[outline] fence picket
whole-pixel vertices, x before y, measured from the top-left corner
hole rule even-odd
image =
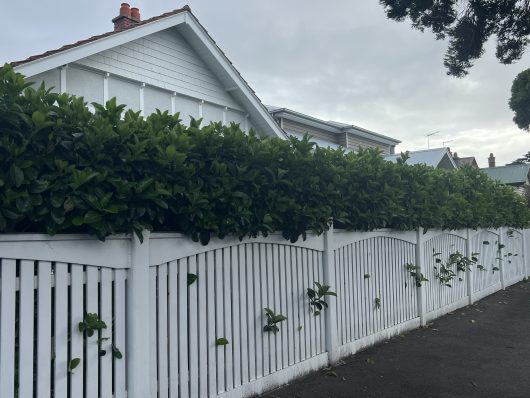
[[[126,279],[126,270],[116,269],[114,277],[114,307],[113,311],[114,315],[114,343],[122,355],[121,359],[117,358],[113,360],[114,374],[114,382],[115,398],[126,398],[126,363],[127,359],[126,344],[126,316],[126,293],[125,289]]]
[[[189,375],[188,352],[188,316],[187,312],[188,304],[188,289],[187,285],[188,263],[186,258],[178,261],[178,303],[180,311],[178,311],[178,325],[179,347],[179,383],[180,397],[185,398],[189,397]]]
[[[156,351],[157,366],[152,365],[155,371],[158,369],[158,384],[157,389],[159,398],[167,398],[169,389],[168,352],[169,354],[168,323],[168,265],[165,263],[158,267],[157,290],[158,291],[156,304],[158,312],[155,307],[155,313],[158,313],[157,318],[157,334],[156,345],[152,347],[152,351]],[[155,296],[152,291],[150,296]],[[154,349],[158,346],[158,350]]]
[[[15,312],[16,276],[16,261],[9,259],[1,259],[1,264],[0,305],[0,397],[11,397],[15,395],[15,386],[14,382],[15,376],[14,370],[15,356],[15,320],[16,316]]]
[[[68,264],[62,263],[56,263],[54,270],[54,288],[55,320],[53,345],[55,349],[54,366],[54,394],[58,397],[67,397],[67,391],[68,349],[68,325],[67,321],[68,311]]]
[[[169,394],[170,398],[177,398],[179,395],[179,377],[181,370],[179,367],[179,358],[180,354],[179,349],[180,340],[179,331],[180,333],[179,324],[179,274],[180,274],[178,261],[173,261],[168,264],[168,319],[169,327],[168,341],[169,359],[168,363],[169,389]]]
[[[237,247],[238,252],[239,280],[238,289],[239,287],[239,319],[240,331],[239,335],[240,343],[240,364],[239,368],[241,373],[241,384],[243,385],[249,382],[248,355],[248,346],[247,323],[248,314],[247,309],[248,298],[246,288],[246,276],[247,272],[246,265],[246,253],[244,244]]]
[[[109,268],[101,268],[101,282],[100,286],[101,292],[101,319],[106,323],[107,327],[102,333],[102,338],[108,338],[109,340],[102,341],[101,348],[106,351],[105,355],[100,357],[101,380],[100,385],[100,398],[110,398],[113,396],[112,389],[112,364],[113,360],[112,343],[112,329],[113,325],[112,306],[112,292],[113,270]]]
[[[199,281],[197,281],[188,286],[188,320],[189,334],[188,338],[189,350],[189,391],[190,397],[199,397],[199,369],[198,328],[198,285]],[[188,273],[197,275],[199,279],[202,279],[203,275],[198,275],[197,264],[197,260],[196,256],[190,256],[188,263]]]
[[[208,268],[208,281],[214,281],[215,285],[215,290],[208,288],[210,297],[214,300],[215,306],[215,339],[223,337],[227,339],[231,338],[227,336],[225,325],[225,315],[227,312],[224,307],[227,286],[224,283],[225,272],[229,272],[228,267],[225,266],[223,256],[223,250],[215,250],[215,268]],[[227,347],[215,347],[215,352],[217,361],[215,365],[215,370],[217,373],[217,384],[215,392],[210,390],[210,396],[214,396],[218,393],[226,392],[225,375],[225,356],[227,353]],[[230,345],[230,340],[227,344]]]
[[[157,304],[156,300],[157,294],[157,268],[151,267],[149,270],[149,289],[151,293],[149,299],[150,314],[149,325],[149,345],[152,347],[157,347]],[[158,386],[157,381],[159,375],[157,373],[157,349],[151,349],[149,358],[150,364],[150,370],[149,385],[151,396],[157,397]]]
[[[231,285],[233,269],[231,266],[231,249],[229,247],[223,249],[223,270],[222,279],[224,287],[224,297],[225,335],[230,342],[224,349],[225,355],[224,373],[225,385],[225,390],[230,392],[234,387],[234,375],[233,371],[234,367],[233,362],[234,355],[233,350],[234,345],[233,318],[232,293],[232,289]],[[219,296],[219,300],[223,299]]]
[[[256,272],[253,261],[253,248],[252,244],[245,244],[246,254],[246,263],[245,261],[246,273],[247,309],[248,321],[247,325],[248,331],[248,371],[250,380],[254,380],[257,378],[256,369],[256,349],[255,328],[257,314],[255,314],[254,300],[255,295],[254,286],[254,275]]]
[[[86,350],[85,368],[87,384],[86,385],[87,396],[98,396],[99,378],[99,348],[98,339],[102,336],[96,331],[92,337],[86,336]],[[98,269],[94,267],[86,267],[86,301],[85,305],[86,313],[92,313],[100,316],[99,307],[99,302]]]
[[[34,261],[22,260],[20,263],[20,299],[19,332],[19,347],[25,347],[19,351],[19,397],[33,397],[33,388],[34,374],[33,370],[34,360],[33,350],[34,344],[34,318],[35,314],[34,305],[35,283],[34,269]],[[0,362],[2,356],[0,352]],[[0,374],[4,374],[1,370]],[[1,392],[0,396],[4,396]]]
[[[50,398],[51,355],[52,346],[51,335],[51,317],[47,316],[51,313],[51,262],[39,262],[38,269],[38,321],[37,328],[38,332],[37,349],[37,398]]]
[[[207,265],[206,269],[207,285],[206,291],[207,297],[207,309],[208,317],[207,321],[208,339],[208,396],[213,397],[219,392],[225,390],[223,370],[224,366],[224,346],[217,347],[215,343],[216,339],[224,337],[223,312],[223,298],[222,275],[223,270],[222,257],[222,250],[207,253]],[[218,375],[223,379],[218,381]]]
[[[208,334],[207,313],[208,311],[206,297],[207,282],[206,267],[206,254],[203,253],[198,256],[197,267],[199,278],[197,282],[198,298],[198,304],[197,308],[198,314],[198,339],[199,381],[199,397],[208,397],[208,344],[215,344],[214,341],[208,341]]]
[[[253,331],[255,334],[256,368],[256,378],[260,378],[264,376],[263,367],[263,342],[262,319],[262,314],[263,308],[262,301],[262,290],[263,288],[261,276],[262,270],[261,254],[260,245],[256,243],[253,244],[254,286],[254,320]]]

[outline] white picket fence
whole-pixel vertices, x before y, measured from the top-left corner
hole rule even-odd
[[[205,247],[179,234],[162,233],[146,234],[143,244],[136,237],[116,236],[101,242],[87,236],[0,235],[0,397],[76,398],[109,397],[143,398],[148,397],[249,397],[285,383],[303,374],[323,367],[376,342],[419,326],[521,280],[530,273],[524,254],[530,232],[504,228],[497,230],[427,231],[398,232],[386,230],[370,232],[333,231],[292,244],[275,234],[266,238],[215,240]],[[469,257],[478,252],[478,265],[458,274],[448,287],[437,281],[435,253],[444,260],[457,251]],[[328,297],[329,308],[316,317],[311,311],[306,291],[315,282],[330,285],[338,297]],[[89,338],[77,328],[87,313],[95,313],[108,325]],[[276,334],[262,331],[266,321],[264,307],[287,317]],[[417,287],[405,264],[418,265],[429,281]],[[112,355],[112,344],[122,353],[122,359]],[[188,285],[189,274],[197,275],[197,281]],[[219,338],[227,339],[228,345],[216,345]],[[71,370],[73,358],[79,358],[79,364]]]

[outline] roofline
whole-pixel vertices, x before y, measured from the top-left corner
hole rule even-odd
[[[178,13],[150,22],[129,28],[125,30],[67,49],[15,66],[13,70],[26,76],[32,76],[76,61],[126,43],[176,26],[184,24],[190,27],[200,40],[209,50],[245,97],[267,124],[274,136],[285,139],[287,135],[276,123],[264,105],[205,29],[189,9],[184,8]],[[266,131],[262,133],[270,133]]]
[[[444,150],[445,152],[438,163],[439,164],[445,155],[446,156],[447,156],[454,167],[456,169],[458,169],[458,166],[451,155],[449,151],[449,148],[445,147],[440,147],[442,148],[437,148],[429,149],[414,151],[402,151],[401,153],[397,154],[390,154],[385,156],[384,158],[388,160],[390,158],[395,158],[397,159],[403,153],[417,153],[424,152],[437,151]]]
[[[191,12],[183,9],[180,13],[163,18],[158,20],[132,27],[92,41],[40,58],[15,66],[14,70],[26,76],[31,76],[74,62],[78,60],[143,37],[178,25],[186,22],[187,16]]]
[[[269,113],[276,116],[283,117],[286,115],[301,119],[308,124],[318,128],[335,133],[355,132],[356,134],[368,139],[375,140],[391,145],[396,145],[402,142],[401,141],[354,125],[347,125],[343,127],[338,126],[332,122],[325,121],[309,115],[286,108],[277,108],[279,109],[269,110]],[[311,123],[307,123],[307,121],[313,122]]]
[[[454,167],[456,169],[458,169],[459,168],[450,152],[448,148],[445,148],[446,152],[444,156],[448,156],[449,159],[451,163]],[[443,157],[442,158],[443,160]]]
[[[480,170],[496,169],[505,168],[524,167],[530,169],[530,163],[522,163],[520,164],[515,164],[499,166],[491,167],[480,168]]]

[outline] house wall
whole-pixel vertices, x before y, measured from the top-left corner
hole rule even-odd
[[[393,146],[387,145],[373,141],[363,138],[351,133],[346,133],[347,135],[348,148],[356,151],[359,147],[364,148],[379,148],[382,152],[385,155],[393,153]]]
[[[212,121],[229,123],[234,122],[239,124],[245,132],[254,127],[252,122],[243,108],[232,96],[176,29],[168,29],[82,59],[64,68],[59,68],[27,78],[39,85],[43,80],[47,87],[54,86],[56,92],[67,92],[74,95],[84,97],[89,104],[93,102],[102,103],[113,97],[134,111],[142,111],[144,115],[149,115],[158,109],[162,111],[179,112],[184,123],[189,125],[189,118],[203,118],[206,124]]]
[[[385,154],[393,153],[394,146],[387,145],[363,138],[351,133],[341,132],[338,128],[336,133],[317,128],[301,123],[283,118],[283,129],[288,133],[293,133],[296,135],[302,135],[307,133],[317,139],[318,139],[356,151],[360,148],[379,148]]]
[[[310,126],[293,121],[283,118],[283,129],[288,133],[292,133],[300,135],[309,134],[315,138],[323,140],[331,143],[340,145],[338,134],[337,134],[320,129]]]

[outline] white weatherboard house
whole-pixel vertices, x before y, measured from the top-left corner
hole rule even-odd
[[[286,137],[260,100],[191,12],[188,6],[142,21],[138,10],[123,2],[118,17],[114,18],[114,31],[93,37],[13,63],[16,71],[25,75],[28,80],[36,83],[45,82],[47,87],[54,86],[57,91],[84,97],[86,102],[104,103],[114,97],[129,108],[148,116],[157,109],[179,112],[184,122],[189,122],[189,117],[202,118],[204,123],[221,121],[225,124],[237,122],[245,132],[254,128],[260,136]]]

